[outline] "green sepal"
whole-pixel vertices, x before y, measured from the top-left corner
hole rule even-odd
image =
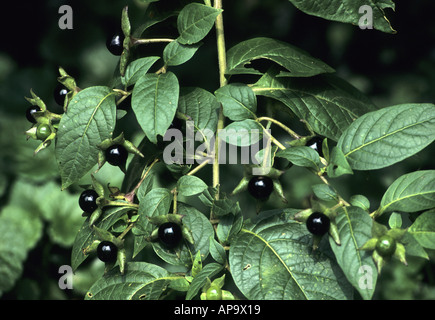
[[[407,266],[408,265],[406,260],[406,256],[405,252],[406,250],[403,244],[402,244],[398,242],[396,244],[396,249],[394,253],[394,257],[396,258],[405,265]]]
[[[359,248],[359,250],[368,251],[370,251],[375,250],[378,239],[379,238],[371,238]]]
[[[123,45],[124,49],[121,55],[120,60],[120,74],[123,78],[125,75],[125,73],[127,66],[129,58],[130,52],[129,48],[130,44],[130,37],[126,37],[124,40]]]
[[[222,288],[224,286],[225,282],[225,274],[224,274],[220,277],[215,279],[211,282],[210,286],[214,286],[220,288]]]
[[[234,195],[241,192],[245,191],[247,189],[250,179],[248,177],[244,176],[239,183],[234,189],[231,194],[232,195]]]
[[[93,189],[96,191],[99,196],[104,198],[105,194],[104,187],[94,176],[95,175],[91,174],[92,184]]]
[[[26,134],[28,138],[31,138],[35,140],[38,140],[36,133],[37,129],[37,126],[34,126],[32,127],[24,133]]]
[[[57,78],[58,82],[62,84],[64,86],[70,91],[75,92],[73,93],[77,92],[78,87],[77,87],[75,79],[71,76],[61,67],[59,67],[59,72],[60,76]]]
[[[128,152],[139,156],[143,158],[144,158],[144,155],[140,152],[138,148],[135,147],[133,143],[127,140],[124,140],[123,144],[122,144]]]
[[[282,202],[286,203],[288,202],[286,198],[285,197],[282,186],[279,180],[277,179],[272,179],[273,183],[274,191],[278,194],[282,201]]]
[[[32,89],[30,91],[32,98],[25,97],[25,99],[33,105],[37,105],[41,110],[43,112],[44,112],[48,109],[47,108],[45,104],[42,99],[35,94]]]
[[[98,246],[101,242],[101,240],[94,240],[90,245],[85,248],[83,248],[83,253],[84,255],[88,255],[97,251]]]
[[[89,226],[93,226],[97,220],[98,220],[102,213],[102,209],[99,205],[98,208],[90,215],[89,222]]]
[[[118,251],[117,256],[117,262],[119,266],[120,272],[123,275],[125,272],[126,256],[126,252],[124,248],[120,248]]]
[[[374,220],[372,227],[372,237],[375,238],[379,238],[384,235],[387,234],[388,230],[388,229],[386,226],[379,223],[375,221]]]
[[[155,216],[151,217],[147,217],[150,223],[159,226],[164,223],[171,222],[181,225],[182,224],[182,220],[184,216],[185,215],[175,214],[168,214],[164,215]]]
[[[374,250],[372,256],[373,259],[377,267],[378,273],[379,274],[380,274],[382,269],[386,262],[384,258],[378,254],[376,250]]]
[[[156,228],[152,231],[151,235],[146,238],[146,240],[152,242],[158,240],[158,228]]]
[[[407,231],[407,229],[393,228],[386,232],[387,235],[392,237],[396,242],[400,241]]]
[[[303,146],[307,145],[305,144],[314,136],[309,136],[305,137],[301,137],[300,139],[296,139],[286,143],[292,147]]]
[[[186,240],[193,245],[194,243],[193,235],[192,234],[189,228],[188,229],[185,225],[181,225],[181,228],[182,234],[185,240]]]
[[[125,37],[125,38],[130,37],[131,33],[131,26],[128,14],[128,6],[125,6],[122,11],[121,24],[121,28]]]
[[[99,228],[94,225],[93,228],[97,237],[102,241],[109,241],[116,245],[117,248],[119,249],[123,249],[124,247],[124,245],[123,240],[120,239],[114,236],[113,234],[106,230]]]
[[[34,154],[35,155],[42,150],[48,147],[49,146],[50,146],[52,140],[50,139],[48,139],[52,136],[51,135],[35,149]],[[54,134],[55,136],[55,133],[52,133],[52,135]]]
[[[196,277],[196,276],[202,269],[202,261],[200,252],[199,250],[196,254],[193,262],[191,271],[192,277]]]
[[[335,221],[336,220],[331,220],[329,231],[329,234],[337,245],[340,246],[341,244],[341,242],[338,229],[336,224]]]
[[[314,212],[312,208],[307,208],[309,209],[305,209],[301,211],[300,211],[294,215],[293,219],[299,222],[305,223],[310,215]]]
[[[312,246],[313,250],[317,250],[320,242],[321,241],[323,236],[315,235],[312,236],[313,242]]]

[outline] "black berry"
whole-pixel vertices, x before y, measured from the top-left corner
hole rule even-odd
[[[36,120],[33,115],[36,112],[41,111],[40,107],[35,105],[31,106],[26,110],[26,117],[28,121],[32,123],[36,123]]]
[[[113,145],[106,149],[105,154],[106,161],[110,164],[114,166],[118,166],[122,167],[125,166],[128,156],[128,151],[121,145]]]
[[[320,156],[323,157],[323,153],[322,148],[323,139],[319,137],[313,137],[313,138],[309,140],[306,144],[306,146],[310,147],[316,151],[317,151]]]
[[[55,89],[53,94],[54,98],[54,99],[58,105],[63,107],[65,99],[68,93],[68,89],[64,86],[60,84],[58,84]]]
[[[96,191],[92,189],[89,189],[82,192],[79,198],[79,205],[82,210],[87,213],[92,213],[96,210],[98,206],[96,202],[96,201],[99,196]]]
[[[271,194],[272,193],[274,188],[273,185],[273,181],[270,177],[264,176],[255,176],[249,181],[248,186],[248,191],[254,198],[262,200],[268,199],[268,198]]]
[[[118,249],[115,244],[109,241],[103,241],[101,242],[100,242],[97,248],[97,255],[100,260],[104,262],[112,262],[116,261]]]
[[[308,218],[306,222],[306,224],[308,231],[315,235],[322,235],[328,232],[330,227],[330,220],[325,214],[317,212],[313,212]]]
[[[107,39],[106,44],[107,49],[114,55],[116,56],[120,56],[122,54],[123,50],[124,34],[123,36],[122,32],[119,32],[112,36]]]
[[[182,233],[181,228],[178,224],[171,222],[168,222],[161,224],[158,230],[158,237],[161,242],[168,248],[173,248],[177,246],[180,242],[182,238]]]

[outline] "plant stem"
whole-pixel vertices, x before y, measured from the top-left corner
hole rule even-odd
[[[147,39],[136,39],[132,38],[131,41],[132,45],[148,44],[153,43],[171,42],[175,40],[170,38],[165,38]]]
[[[222,13],[217,16],[215,24],[217,40],[217,49],[218,57],[219,75],[220,87],[226,86],[227,82],[225,77],[226,67],[226,53],[224,32],[223,19]],[[223,109],[221,105],[219,112],[218,122],[217,127],[217,132],[215,144],[215,148],[213,168],[213,186],[218,187],[220,183],[219,178],[219,152],[221,144],[219,137],[219,131],[224,128],[224,120]],[[222,9],[222,0],[215,0],[214,5],[215,9]],[[220,198],[219,197],[219,192],[216,193],[216,199]]]
[[[255,119],[259,122],[265,120],[273,123],[279,126],[283,129],[293,137],[296,139],[300,139],[301,137],[292,130],[277,120],[274,119],[269,117],[262,117]]]

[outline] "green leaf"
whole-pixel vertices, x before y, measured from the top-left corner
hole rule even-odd
[[[263,213],[264,216],[259,216],[258,220],[251,224],[245,224],[231,244],[229,255],[229,261],[232,275],[236,285],[247,299],[271,300],[328,299],[346,299],[351,297],[351,290],[335,262],[320,251],[312,252],[312,238],[304,225],[290,220],[288,212],[292,209],[286,211],[278,210]]]
[[[214,233],[214,229],[210,222],[204,214],[193,207],[178,202],[178,214],[184,215],[182,222],[192,233],[194,244],[192,245],[185,241],[184,241],[176,248],[172,250],[168,250],[158,242],[153,242],[152,245],[154,250],[159,257],[169,264],[186,268],[186,270],[190,268],[193,262],[194,258],[198,251],[200,252],[202,260],[203,262],[209,254],[209,239]]]
[[[337,141],[346,128],[356,119],[366,113],[377,109],[362,93],[343,80],[333,75],[321,75],[316,77],[306,78],[285,78],[276,76],[276,71],[268,71],[252,88],[256,95],[260,95],[272,98],[278,100],[294,112],[297,117],[305,120],[318,135]]]
[[[125,75],[121,77],[122,84],[126,87],[133,85],[137,82],[138,79],[148,72],[149,68],[160,58],[152,56],[150,57],[146,57],[135,60],[130,63],[126,68]]]
[[[211,93],[201,88],[193,87],[182,88],[180,94],[178,109],[179,112],[187,116],[190,120],[194,122],[194,130],[203,132],[206,129],[215,132],[218,120],[217,111],[220,106],[215,96]]]
[[[361,19],[364,19],[364,14],[370,14],[374,28],[380,31],[388,33],[396,33],[384,13],[383,9],[390,8],[394,10],[395,6],[392,1],[384,2],[386,1],[373,0],[369,1],[361,0],[335,0],[320,2],[313,0],[304,1],[298,0],[289,0],[292,4],[300,10],[308,14],[320,17],[328,20],[337,21],[345,23],[350,23],[355,25],[359,25]],[[370,7],[370,11],[367,11],[366,7]]]
[[[341,243],[339,247],[331,237],[329,239],[330,245],[334,253],[338,263],[349,281],[360,294],[363,299],[371,299],[375,290],[377,278],[377,270],[369,251],[358,250],[373,236],[371,231],[373,220],[366,211],[358,207],[347,207],[340,210],[335,220],[338,230]]]
[[[92,169],[97,164],[99,151],[98,146],[102,141],[108,139],[112,136],[116,121],[116,113],[115,94],[108,87],[98,86],[84,89],[77,93],[69,103],[67,112],[62,116],[57,133],[57,139],[55,151],[62,182],[62,189],[65,189],[72,184],[76,182]]]
[[[226,126],[219,134],[219,138],[234,146],[249,146],[256,143],[262,139],[263,135],[263,128],[259,123],[254,120],[250,119],[246,119],[246,120],[234,122]]]
[[[179,42],[182,44],[191,44],[196,43],[202,40],[209,32],[212,28],[214,24],[216,17],[223,11],[220,9],[216,9],[212,7],[201,4],[196,3],[192,3],[187,5],[183,8],[179,14],[177,21],[177,27],[180,35],[177,40]]]
[[[259,59],[267,59],[274,62],[288,70],[288,72],[282,72],[280,76],[301,77],[309,77],[320,74],[335,72],[333,69],[318,59],[314,58],[304,51],[296,47],[284,42],[269,38],[260,37],[244,41],[239,43],[230,49],[227,54],[227,74],[263,74],[252,68],[245,68],[251,61]]]
[[[214,260],[219,263],[223,265],[226,263],[227,257],[224,247],[212,237],[210,237],[210,253]]]
[[[218,101],[222,104],[223,110],[224,115],[230,119],[234,121],[239,121],[247,119],[255,119],[256,117],[255,113],[257,109],[257,100],[255,95],[251,88],[244,84],[235,83],[233,84],[229,84],[222,87],[215,91],[216,96]]]
[[[187,292],[186,296],[186,300],[190,300],[193,299],[206,283],[208,279],[212,278],[222,270],[223,270],[223,266],[221,264],[215,263],[208,263],[208,264],[204,266],[202,270],[196,276],[193,280]]]
[[[435,170],[423,170],[421,171],[411,172],[400,177],[392,183],[383,196],[378,211],[379,215],[385,212],[397,211],[410,212],[415,212],[435,207]]]
[[[185,175],[187,176],[182,176],[177,182],[177,188],[180,195],[185,196],[190,196],[198,194],[204,191],[208,187],[206,183],[199,178],[195,176],[189,176]]]
[[[342,151],[338,148],[334,146],[331,152],[328,166],[327,167],[327,173],[329,177],[333,178],[338,177],[342,175],[349,174],[353,174],[353,171],[348,162],[345,156]]]
[[[177,41],[172,41],[166,46],[163,52],[163,58],[165,65],[170,66],[175,66],[180,65],[190,60],[202,44],[200,43],[189,45],[182,44]]]
[[[290,147],[280,151],[275,155],[278,157],[284,158],[286,159],[295,165],[304,167],[308,167],[314,169],[318,171],[321,164],[319,156],[317,152],[310,147],[304,146],[300,146],[298,147]]]
[[[337,200],[338,196],[336,192],[330,185],[322,184],[317,184],[312,186],[312,189],[315,195],[318,199],[326,201]]]
[[[151,142],[157,143],[157,135],[163,136],[169,127],[175,115],[177,109],[179,93],[179,86],[177,77],[171,72],[161,74],[146,74],[139,78],[133,90],[132,97],[132,108],[136,116],[136,118],[142,129]]]
[[[408,231],[417,241],[422,247],[431,249],[435,249],[435,210],[425,212],[419,216],[409,228]]]
[[[106,275],[102,277],[94,283],[87,293],[85,299],[88,300],[158,300],[166,289],[170,282],[182,278],[181,276],[172,275],[162,268],[156,265],[144,262],[132,262],[127,263],[125,275],[121,275],[116,268],[112,270]]]
[[[227,245],[230,244],[233,239],[238,233],[242,227],[243,223],[243,217],[240,212],[234,215],[233,214],[229,215],[222,216],[219,220],[218,226],[217,227],[216,234],[220,242]]]
[[[337,145],[343,152],[352,168],[358,170],[371,170],[383,168],[392,165],[413,155],[427,146],[435,140],[435,105],[431,104],[402,104],[385,108],[365,114],[356,120],[352,125],[348,127],[340,138]]]

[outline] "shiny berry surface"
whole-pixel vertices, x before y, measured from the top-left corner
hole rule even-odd
[[[36,135],[39,140],[43,140],[43,141],[47,139],[49,135],[53,132],[48,124],[39,124],[37,128]]]
[[[306,225],[309,232],[315,235],[322,235],[328,232],[330,227],[330,220],[325,214],[317,212],[313,212],[308,218],[306,222]]]
[[[264,200],[268,198],[271,194],[272,193],[274,188],[273,185],[273,181],[270,177],[264,176],[255,176],[249,181],[248,186],[248,191],[253,197],[257,199]]]
[[[124,35],[122,33],[118,33],[108,38],[106,42],[106,46],[110,53],[111,53],[116,56],[120,56],[122,54],[123,50]]]
[[[97,248],[97,255],[100,260],[104,262],[112,262],[116,261],[118,249],[112,242],[108,241],[101,241]]]
[[[33,115],[34,113],[39,111],[41,110],[39,106],[33,105],[35,106],[30,106],[26,111],[26,117],[28,121],[32,123],[36,123],[36,120]]]
[[[322,147],[323,139],[319,137],[315,137],[311,139],[306,143],[306,146],[310,147],[316,151],[317,151],[320,156],[323,157]]]
[[[128,156],[128,151],[121,145],[113,145],[106,149],[105,154],[106,161],[110,164],[114,166],[124,166],[127,160]]]
[[[158,232],[158,237],[161,242],[162,243],[168,248],[170,249],[176,247],[180,242],[182,238],[182,233],[181,228],[178,224],[171,222],[166,222],[168,223],[164,223],[159,227]]]
[[[379,238],[376,244],[376,249],[377,253],[383,257],[388,257],[394,254],[395,251],[397,246],[395,241],[391,236],[385,235]]]
[[[53,95],[54,99],[58,105],[63,107],[65,99],[68,93],[68,89],[62,85],[60,84],[58,84],[55,89]]]
[[[92,189],[87,189],[89,190],[84,190],[81,194],[79,198],[79,205],[82,210],[87,213],[92,213],[96,210],[98,206],[96,202],[97,198],[99,197],[96,191]]]

